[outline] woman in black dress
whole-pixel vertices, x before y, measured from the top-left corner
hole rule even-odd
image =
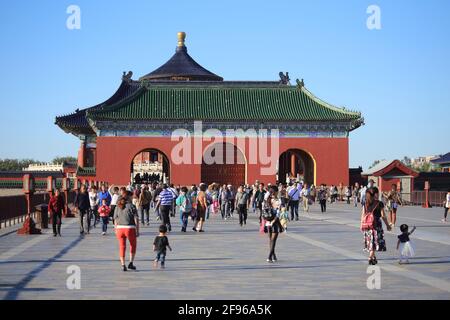
[[[284,232],[282,227],[278,216],[278,212],[280,208],[281,204],[277,196],[278,190],[277,186],[271,186],[269,190],[269,194],[265,202],[265,208],[266,212],[264,217],[266,221],[264,229],[265,233],[268,233],[269,237],[269,250],[270,248],[269,256],[266,262],[272,263],[277,261],[277,258],[275,252],[276,243],[278,238],[279,233]]]
[[[378,207],[374,211],[375,222],[376,240],[377,240],[376,247],[376,251],[386,251],[386,243],[384,238],[383,221],[386,226],[388,231],[390,231],[391,227],[388,221],[384,210],[385,206],[383,202],[378,200],[379,198],[379,189],[376,187],[374,187],[369,190],[373,195],[373,197],[378,204]]]

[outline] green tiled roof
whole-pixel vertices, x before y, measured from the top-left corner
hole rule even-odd
[[[249,121],[347,121],[361,120],[361,113],[335,107],[317,98],[303,87],[291,86],[248,87],[242,86],[206,86],[190,85],[182,86],[160,85],[149,85],[142,88],[133,95],[116,104],[100,110],[88,111],[87,117],[93,121],[110,120],[206,120],[234,121],[238,120]]]
[[[95,176],[96,174],[96,168],[94,167],[87,167],[81,168],[83,167],[78,167],[77,169],[76,176]]]

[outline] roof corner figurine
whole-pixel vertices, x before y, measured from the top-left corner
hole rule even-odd
[[[280,80],[280,84],[287,85],[291,84],[290,83],[289,73],[287,71],[286,74],[283,74],[283,72],[279,72]]]

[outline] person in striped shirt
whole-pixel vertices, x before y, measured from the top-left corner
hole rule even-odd
[[[174,196],[173,192],[169,189],[167,184],[163,184],[163,189],[160,193],[158,202],[156,206],[156,210],[157,210],[159,209],[160,215],[161,213],[162,225],[166,225],[169,232],[171,231],[170,215],[170,211],[172,207],[172,204],[174,200]]]

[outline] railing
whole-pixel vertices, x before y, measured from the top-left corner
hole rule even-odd
[[[0,197],[0,229],[20,223],[24,221],[27,214],[27,203],[25,195],[18,195],[16,196],[10,196]],[[46,193],[34,193],[31,198],[31,205],[32,217],[35,218],[35,207],[40,204],[48,204],[49,199],[49,195]],[[73,202],[75,196],[75,192],[69,192],[68,202],[69,204]]]
[[[22,189],[23,187],[23,181],[21,180],[1,180],[0,183],[0,189]],[[46,190],[47,188],[47,180],[35,180],[35,188],[38,190]],[[62,187],[62,179],[56,179],[55,182],[55,187],[61,189]],[[73,188],[74,184],[74,180],[73,179],[69,179],[70,184],[70,188]]]
[[[428,200],[431,205],[431,206],[442,207],[446,198],[446,196],[447,192],[439,191],[429,191],[429,193]],[[413,191],[411,195],[411,199],[410,203],[413,205],[419,205],[421,206],[425,204],[426,200],[426,192],[424,191]]]

